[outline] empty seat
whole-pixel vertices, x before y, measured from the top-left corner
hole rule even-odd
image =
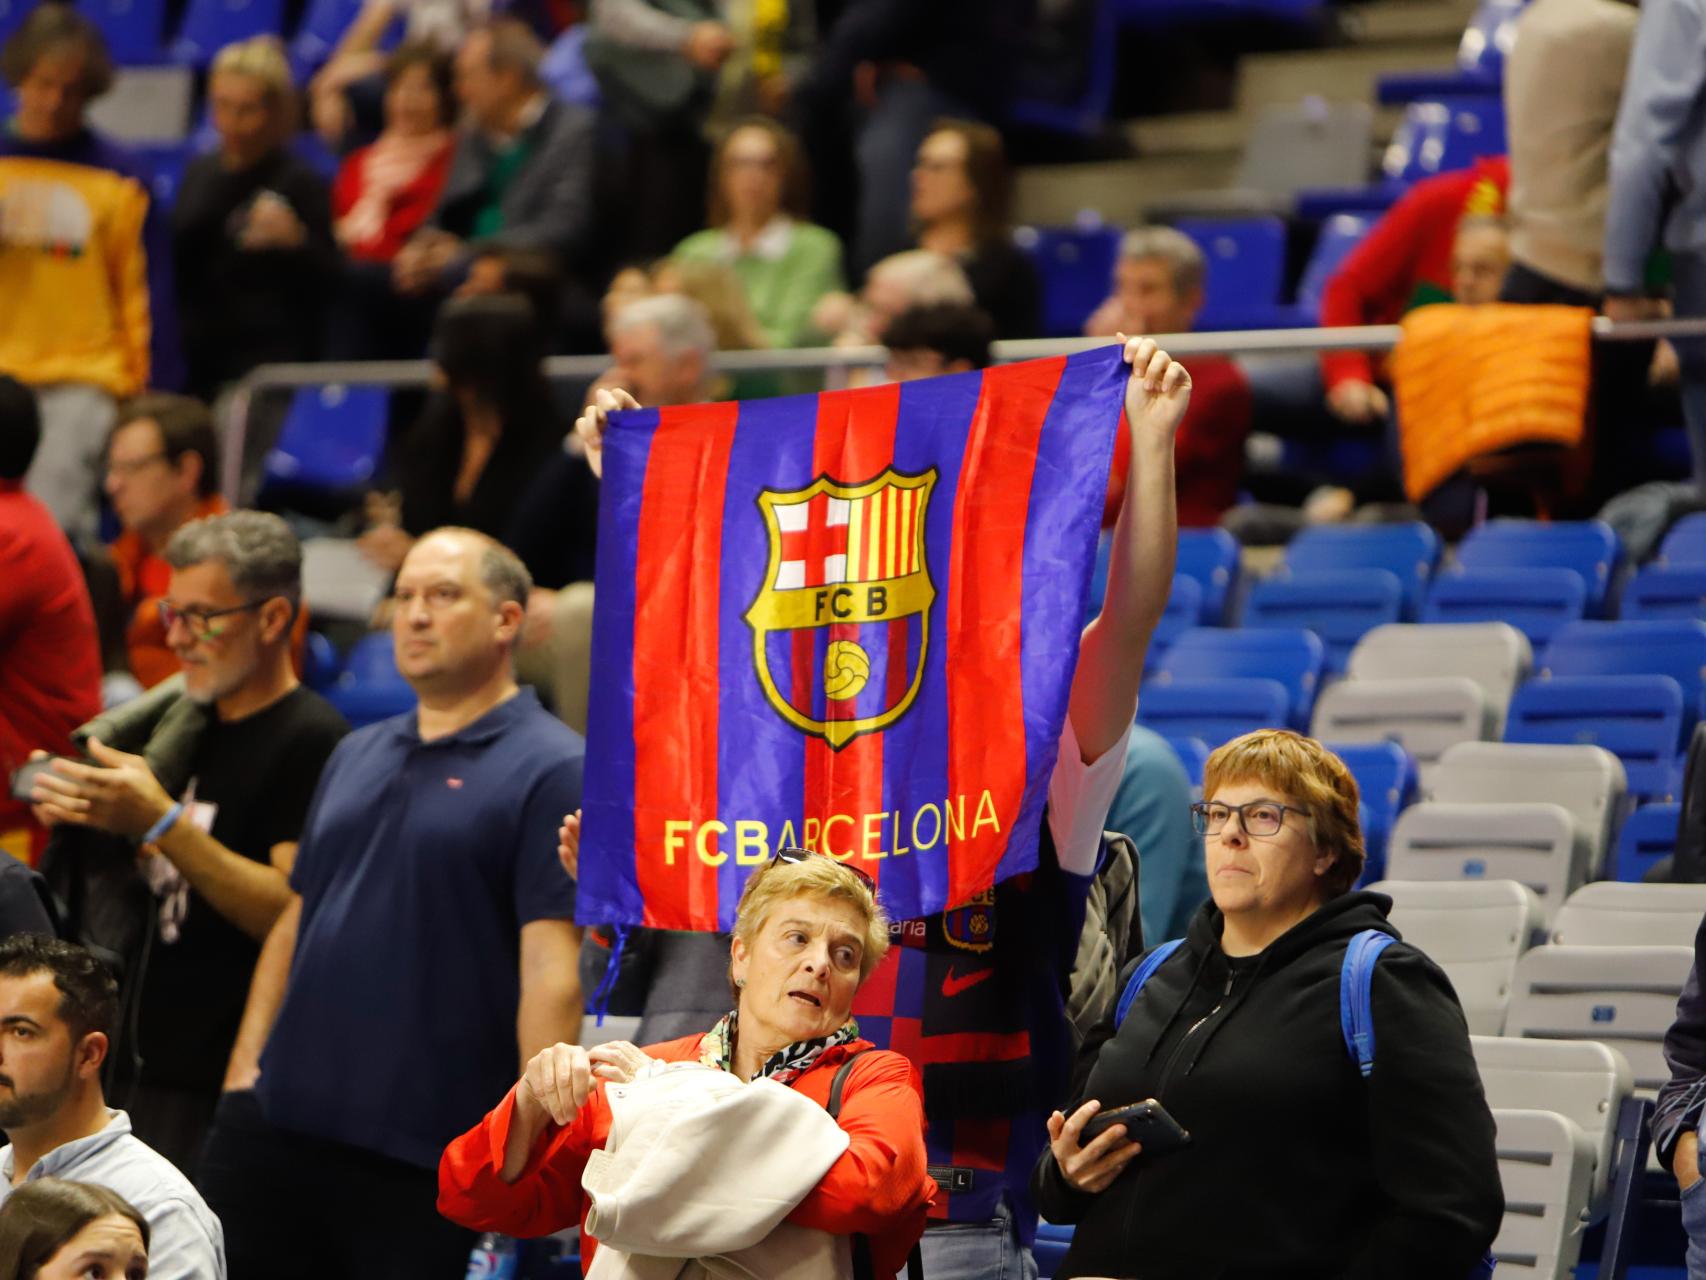
[[[1190,679],[1145,683],[1139,698],[1137,721],[1168,738],[1198,738],[1211,749],[1233,738],[1258,729],[1286,726],[1290,700],[1284,686],[1274,679],[1238,679]]]
[[[1530,1039],[1472,1034],[1471,1045],[1489,1106],[1495,1110],[1520,1106],[1554,1112],[1572,1120],[1589,1138],[1595,1149],[1593,1185],[1590,1199],[1591,1217],[1602,1216],[1610,1192],[1618,1116],[1623,1104],[1633,1091],[1632,1068],[1618,1051],[1595,1041]]]
[[[1587,587],[1578,573],[1562,568],[1535,567],[1524,569],[1454,569],[1438,575],[1429,589],[1421,615],[1422,621],[1433,623],[1506,622],[1521,631],[1536,649],[1547,643],[1566,624],[1583,619],[1588,601]]]
[[[1620,830],[1613,872],[1616,880],[1640,884],[1654,866],[1674,853],[1678,835],[1682,807],[1680,803],[1645,804],[1632,812],[1625,820]]]
[[[324,694],[355,729],[414,709],[418,702],[413,689],[396,669],[392,637],[385,633],[374,633],[363,637],[352,646],[342,672],[333,686]]]
[[[1517,32],[1516,22],[1529,0],[1481,0],[1461,37],[1455,65],[1450,71],[1399,73],[1382,77],[1378,82],[1378,96],[1382,103],[1405,102],[1419,97],[1471,93],[1496,93],[1501,83],[1504,58],[1514,44]]]
[[[303,680],[312,689],[323,692],[334,684],[342,669],[342,660],[331,640],[324,633],[312,630],[307,633]]]
[[[1440,545],[1436,532],[1423,522],[1384,525],[1324,525],[1307,528],[1295,536],[1285,548],[1285,567],[1292,572],[1349,569],[1385,569],[1396,576],[1402,587],[1406,620],[1416,618],[1426,589],[1439,559]]]
[[[99,27],[113,59],[120,64],[140,65],[158,62],[161,57],[166,11],[166,0],[80,0],[78,8]]]
[[[1651,564],[1643,567],[1624,591],[1620,611],[1621,619],[1639,621],[1706,619],[1706,564]]]
[[[1397,814],[1415,798],[1417,779],[1416,763],[1399,744],[1390,741],[1354,743],[1329,743],[1330,748],[1341,758],[1356,779],[1364,811],[1362,823],[1367,859],[1363,879],[1376,880],[1383,874],[1386,848]]]
[[[1424,787],[1444,750],[1460,742],[1480,740],[1492,735],[1495,720],[1483,689],[1465,676],[1404,679],[1345,680],[1325,688],[1318,699],[1311,723],[1311,736],[1334,743],[1395,743],[1416,761]]]
[[[1375,629],[1363,638],[1353,652],[1347,671],[1353,681],[1455,676],[1471,679],[1484,691],[1493,721],[1486,737],[1498,737],[1502,732],[1505,710],[1516,687],[1528,677],[1532,664],[1532,646],[1518,630],[1502,622],[1421,625],[1399,624]]]
[[[1602,521],[1546,522],[1500,518],[1472,530],[1457,548],[1457,561],[1464,569],[1501,569],[1564,568],[1578,572],[1586,585],[1589,617],[1602,614],[1606,593],[1622,552],[1614,530]]]
[[[1289,697],[1289,712],[1284,724],[1299,728],[1307,726],[1323,667],[1324,649],[1320,639],[1307,630],[1231,630],[1200,626],[1185,631],[1174,640],[1160,660],[1150,684],[1185,679],[1261,678],[1280,682]]]
[[[1571,815],[1560,805],[1540,803],[1460,804],[1424,801],[1405,810],[1398,818],[1388,849],[1387,874],[1390,879],[1410,881],[1515,880],[1535,894],[1545,920],[1552,919],[1570,892],[1586,881],[1588,856]]]
[[[1512,743],[1591,744],[1610,750],[1622,762],[1629,794],[1666,800],[1674,794],[1680,782],[1683,714],[1683,693],[1671,676],[1639,676],[1561,677],[1531,680],[1516,692],[1508,712],[1504,741]]]
[[[1592,1140],[1572,1120],[1554,1112],[1529,1109],[1497,1109],[1493,1111],[1500,1179],[1506,1208],[1492,1250],[1499,1277],[1532,1277],[1536,1280],[1566,1280],[1575,1273],[1591,1198],[1595,1155]]]
[[[1599,747],[1485,743],[1462,743],[1445,751],[1427,789],[1432,799],[1455,804],[1550,803],[1559,805],[1570,811],[1587,849],[1586,875],[1597,876],[1610,844],[1626,789],[1622,766],[1615,756]]]
[[[1244,627],[1270,629],[1302,628],[1316,633],[1325,647],[1325,670],[1330,674],[1343,673],[1355,644],[1374,627],[1398,621],[1403,609],[1403,589],[1398,577],[1382,568],[1284,572],[1254,584],[1242,614]]]
[[[203,67],[209,64],[218,50],[228,44],[263,34],[281,35],[283,26],[283,0],[188,0],[177,33],[168,50],[171,60],[181,65]]]
[[[1157,624],[1145,654],[1146,671],[1157,666],[1162,654],[1180,635],[1202,623],[1202,588],[1196,579],[1181,574],[1175,576],[1163,616]]]
[[[1706,512],[1696,512],[1682,517],[1667,532],[1660,546],[1659,561],[1669,565],[1706,565]]]
[[[1671,945],[1691,947],[1706,912],[1706,884],[1637,884],[1603,881],[1582,886],[1565,901],[1552,926],[1552,942],[1562,946],[1616,946]]]
[[[1279,302],[1285,273],[1286,234],[1284,221],[1273,215],[1235,218],[1188,218],[1177,221],[1177,229],[1197,242],[1208,262],[1203,309],[1197,320],[1197,329],[1208,330],[1266,326],[1271,323],[1273,310]]]
[[[1693,620],[1574,623],[1560,630],[1547,647],[1539,665],[1542,672],[1557,676],[1629,675],[1667,675],[1676,680],[1683,694],[1684,720],[1683,733],[1690,733],[1706,702],[1706,622]]]
[[[1328,283],[1372,227],[1376,218],[1366,213],[1340,212],[1330,216],[1323,224],[1308,263],[1299,282],[1295,307],[1297,324],[1305,326],[1319,324],[1321,302]],[[1321,526],[1315,533],[1337,528],[1352,529],[1359,526]]]
[[[1382,170],[1388,182],[1405,187],[1442,172],[1470,167],[1479,158],[1503,154],[1506,149],[1506,124],[1503,103],[1498,97],[1465,96],[1410,103],[1382,158]]]
[[[384,387],[354,387],[337,384],[297,391],[275,446],[268,454],[266,472],[269,483],[340,492],[362,489],[371,481],[384,448],[389,395]]]
[[[1407,942],[1419,948],[1445,971],[1456,993],[1472,1034],[1495,1036],[1502,1030],[1518,957],[1527,950],[1545,922],[1538,897],[1524,885],[1511,879],[1432,882],[1381,880],[1367,887],[1392,897],[1389,918]]]
[[[1167,736],[1165,740],[1180,760],[1195,789],[1200,793],[1203,782],[1205,767],[1211,749],[1203,739],[1189,736]]]
[[[289,46],[291,65],[299,83],[303,83],[324,64],[362,8],[362,0],[309,0],[298,29]]]
[[[1014,240],[1033,261],[1041,284],[1044,333],[1048,336],[1079,336],[1092,313],[1107,298],[1118,252],[1121,235],[1119,228],[1093,225],[1086,227],[1022,227],[1015,230]]]
[[[1240,549],[1236,540],[1223,528],[1207,529],[1183,529],[1179,534],[1174,572],[1195,578],[1202,588],[1202,617],[1205,625],[1219,625],[1225,622],[1228,598],[1238,578],[1240,563]]]
[[[1677,1000],[1694,959],[1692,946],[1585,947],[1550,945],[1533,948],[1519,960],[1505,1035],[1533,1038],[1595,1040],[1620,1051],[1630,1064],[1636,1095],[1652,1098],[1670,1074],[1662,1055],[1662,1038],[1674,1020]]]

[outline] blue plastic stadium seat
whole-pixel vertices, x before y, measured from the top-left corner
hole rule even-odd
[[[1706,704],[1706,623],[1689,620],[1660,621],[1577,622],[1560,630],[1537,663],[1537,674],[1553,676],[1642,675],[1668,675],[1678,683],[1683,697],[1683,734],[1691,733]]]
[[[362,637],[351,649],[342,672],[333,686],[324,694],[354,728],[359,728],[411,710],[417,705],[416,694],[396,669],[392,637],[386,633],[374,633]]]
[[[1196,322],[1199,330],[1215,330],[1273,327],[1287,322],[1288,317],[1280,303],[1285,271],[1286,225],[1276,216],[1263,216],[1234,218],[1191,218],[1178,220],[1177,229],[1198,243],[1208,261],[1204,307]]]
[[[36,6],[37,0],[0,0],[0,43],[7,39],[22,23],[27,14]]]
[[[299,83],[303,83],[327,61],[337,44],[362,8],[363,0],[309,0],[296,34],[289,43],[289,53],[293,71]]]
[[[1554,567],[1536,567],[1524,569],[1457,569],[1439,574],[1430,588],[1422,610],[1421,621],[1431,623],[1506,622],[1523,632],[1534,646],[1544,646],[1560,628],[1583,617],[1588,591],[1581,575],[1572,570]]]
[[[150,187],[153,198],[163,208],[169,210],[174,203],[187,165],[193,154],[192,148],[185,142],[133,144],[131,149],[147,168],[150,174]]]
[[[1296,324],[1306,326],[1319,324],[1322,299],[1328,283],[1352,251],[1371,230],[1377,218],[1369,212],[1341,212],[1333,213],[1323,224],[1307,265],[1299,282],[1294,310]]]
[[[1680,803],[1646,804],[1634,810],[1623,823],[1615,856],[1615,879],[1626,882],[1642,882],[1651,868],[1674,851],[1678,835],[1682,807]]]
[[[1277,680],[1256,678],[1232,679],[1180,679],[1164,682],[1153,680],[1144,683],[1138,706],[1137,722],[1168,738],[1196,738],[1212,749],[1239,735],[1261,728],[1287,727],[1290,702],[1286,687]]]
[[[1038,1268],[1039,1280],[1051,1280],[1066,1254],[1073,1236],[1073,1227],[1062,1226],[1039,1220],[1033,1248],[1033,1252]]]
[[[1202,587],[1194,578],[1181,574],[1175,576],[1166,609],[1153,634],[1146,655],[1146,670],[1154,668],[1158,664],[1161,654],[1183,633],[1202,624]]]
[[[161,62],[166,13],[166,0],[81,0],[77,7],[99,27],[114,60],[124,65],[143,65]],[[34,6],[27,0],[19,6],[26,10]]]
[[[1621,549],[1616,533],[1604,521],[1545,522],[1510,519],[1493,520],[1469,532],[1457,549],[1457,562],[1463,569],[1529,569],[1548,566],[1570,569],[1580,574],[1586,587],[1586,616],[1602,617],[1608,588],[1621,557]]]
[[[1228,629],[1201,627],[1186,631],[1174,641],[1157,665],[1155,677],[1146,683],[1145,689],[1180,680],[1210,680],[1232,678],[1256,678],[1277,681],[1287,692],[1289,710],[1285,723],[1299,730],[1307,726],[1324,665],[1324,648],[1320,639],[1309,630]]]
[[[1013,235],[1016,243],[1030,256],[1041,282],[1044,332],[1047,336],[1079,336],[1091,314],[1109,295],[1121,234],[1118,228],[1092,225],[1083,227],[1018,228]]]
[[[1630,794],[1644,797],[1669,798],[1676,789],[1684,712],[1684,692],[1674,677],[1661,675],[1557,676],[1529,681],[1517,690],[1507,712],[1505,742],[1559,745],[1592,744],[1612,752],[1622,761]]]
[[[1497,96],[1487,97],[1459,97],[1410,104],[1382,162],[1385,179],[1404,188],[1439,173],[1468,168],[1479,158],[1504,154],[1507,147],[1503,103]]]
[[[1165,740],[1177,756],[1195,787],[1200,790],[1203,780],[1206,763],[1211,750],[1207,743],[1201,738],[1189,736],[1167,736]]]
[[[1662,541],[1658,559],[1664,563],[1672,565],[1706,564],[1706,512],[1696,512],[1683,517],[1670,528]]]
[[[1504,59],[1516,38],[1516,23],[1528,0],[1483,0],[1472,16],[1460,42],[1455,67],[1448,71],[1405,73],[1383,76],[1378,82],[1378,99],[1385,104],[1458,93],[1498,93],[1501,85]]]
[[[1195,578],[1203,588],[1202,617],[1205,625],[1222,625],[1226,620],[1228,600],[1239,575],[1240,549],[1236,540],[1224,529],[1184,529],[1179,532],[1175,572]]]
[[[1655,563],[1644,566],[1624,591],[1620,613],[1623,620],[1706,619],[1706,564],[1678,564]]]
[[[306,684],[316,691],[323,692],[335,683],[342,670],[342,663],[335,647],[324,633],[310,630],[307,637],[303,677]]]
[[[1358,568],[1282,573],[1254,584],[1244,609],[1243,624],[1246,628],[1271,629],[1304,628],[1315,633],[1325,646],[1325,671],[1342,675],[1355,644],[1372,628],[1402,619],[1403,587],[1396,576],[1383,568]]]
[[[275,446],[267,457],[266,476],[269,484],[337,492],[361,489],[371,481],[384,447],[389,393],[384,388],[329,385],[298,390]]]
[[[179,65],[204,68],[224,45],[262,34],[281,35],[283,30],[283,0],[188,0],[177,34],[168,49],[169,58]]]
[[[1399,813],[1416,798],[1418,775],[1416,763],[1401,746],[1393,742],[1375,743],[1340,743],[1328,744],[1346,765],[1357,780],[1362,804],[1362,820],[1367,860],[1361,882],[1370,883],[1383,877],[1387,845]]]
[[[1418,617],[1427,586],[1440,558],[1440,540],[1432,528],[1423,522],[1375,525],[1326,525],[1307,528],[1294,537],[1285,550],[1285,566],[1294,573],[1335,569],[1379,568],[1393,573],[1402,584],[1405,618],[1412,619]]]

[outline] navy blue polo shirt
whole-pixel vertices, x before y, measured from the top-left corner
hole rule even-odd
[[[339,744],[325,768],[304,828],[290,883],[303,902],[288,989],[262,1059],[259,1098],[271,1123],[435,1169],[444,1146],[494,1107],[518,1076],[519,930],[532,920],[573,918],[576,889],[557,859],[557,831],[563,815],[580,807],[584,742],[524,690],[455,734],[423,743],[413,712],[350,734]]]

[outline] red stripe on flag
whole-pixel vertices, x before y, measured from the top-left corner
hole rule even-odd
[[[897,384],[882,388],[819,394],[813,472],[843,483],[853,483],[878,474],[892,464],[900,388]],[[835,752],[822,738],[811,737],[806,747],[804,814],[823,822],[835,815],[847,815],[854,820],[853,832],[863,833],[862,815],[883,811],[882,735],[868,733]],[[827,703],[829,718],[854,719],[856,698]],[[858,626],[830,626],[829,639],[857,640]],[[880,861],[861,862],[856,856],[854,861],[874,876],[880,875]],[[874,521],[880,508],[872,502],[865,513]],[[876,538],[870,538],[866,546],[875,547]]]
[[[725,477],[739,409],[735,403],[662,410],[650,450],[637,543],[636,618],[634,627],[635,851],[638,882],[646,904],[646,924],[667,903],[676,918],[717,919],[717,871],[697,856],[692,843],[700,824],[718,816],[718,675],[720,567]],[[667,839],[669,821],[690,823],[672,842]]]
[[[957,905],[989,885],[1022,802],[1028,765],[1024,748],[1024,704],[1020,655],[1024,544],[1031,487],[1041,430],[1067,361],[1063,358],[987,370],[967,440],[957,489],[946,617],[950,798],[965,797],[964,855],[950,859],[949,906]],[[987,790],[999,831],[990,828],[982,798]]]

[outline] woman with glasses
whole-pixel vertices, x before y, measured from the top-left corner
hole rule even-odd
[[[1462,1280],[1482,1258],[1498,1229],[1503,1209],[1492,1126],[1458,1002],[1444,973],[1416,949],[1395,941],[1378,959],[1369,988],[1376,1055],[1367,1079],[1348,1050],[1339,997],[1347,947],[1364,930],[1398,936],[1386,919],[1390,898],[1353,888],[1365,863],[1356,782],[1341,760],[1317,742],[1285,730],[1261,730],[1223,745],[1207,760],[1202,803],[1193,806],[1211,893],[1180,945],[1150,970],[1121,1018],[1111,1016],[1083,1045],[1070,1105],[1050,1118],[1050,1146],[1032,1182],[1044,1217],[1077,1228],[1059,1276],[1273,1280],[1332,1277]],[[1182,1147],[1146,1154],[1118,1123],[1084,1141],[1092,1116],[1154,1098],[1190,1137]],[[1124,991],[1141,962],[1121,976]]]
[[[446,1149],[439,1168],[439,1211],[464,1226],[522,1236],[543,1236],[580,1222],[588,1274],[642,1274],[642,1270],[601,1271],[592,1256],[603,1246],[640,1256],[738,1255],[739,1274],[824,1277],[896,1275],[918,1243],[936,1186],[927,1173],[919,1072],[900,1053],[873,1049],[850,1016],[855,994],[889,947],[888,925],[868,875],[823,855],[785,849],[749,879],[739,904],[727,969],[735,1008],[708,1031],[642,1049],[618,1041],[586,1049],[561,1043],[536,1055],[498,1108]]]

